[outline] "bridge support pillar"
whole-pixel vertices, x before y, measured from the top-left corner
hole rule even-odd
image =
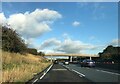
[[[70,62],[72,62],[72,56],[70,56]]]
[[[51,62],[53,62],[52,55],[51,56]]]
[[[92,60],[92,57],[90,57],[90,60]]]

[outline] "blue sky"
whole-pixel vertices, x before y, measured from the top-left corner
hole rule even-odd
[[[33,47],[38,49],[47,53],[54,53],[52,52],[61,53],[83,53],[96,54],[101,51],[107,46],[110,44],[114,46],[116,46],[118,42],[118,3],[116,2],[10,2],[3,2],[2,5],[2,11],[1,16],[5,18],[3,19],[12,26],[12,28],[16,30],[22,37],[28,45],[29,47]],[[26,25],[19,25],[19,22],[24,24]],[[31,24],[32,22],[31,18],[32,20],[33,18],[33,24]],[[34,25],[37,24],[38,26]]]

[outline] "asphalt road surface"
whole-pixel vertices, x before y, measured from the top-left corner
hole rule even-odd
[[[48,72],[45,74],[35,79],[32,84],[37,84],[41,82],[90,82],[88,83],[93,84],[91,81],[85,78],[83,78],[85,77],[81,75],[76,73],[73,71],[71,71],[63,66],[59,64],[54,64],[54,65],[49,68],[48,67]]]
[[[39,75],[30,82],[29,84],[38,84],[44,82],[72,82],[81,83],[79,82],[84,83],[95,84],[100,83],[115,84],[120,84],[119,82],[120,74],[116,72],[113,71],[100,68],[92,68],[84,67],[80,67],[80,64],[73,64],[65,65],[61,63],[59,64],[54,64],[52,65],[48,68],[47,69],[42,75]]]
[[[78,72],[79,72],[85,75],[86,78],[94,82],[112,82],[110,83],[119,82],[120,80],[120,74],[114,71],[108,69],[98,68],[97,67],[95,68],[84,67],[80,67],[80,65],[78,64],[71,64],[69,65],[65,65],[65,67],[75,70]]]

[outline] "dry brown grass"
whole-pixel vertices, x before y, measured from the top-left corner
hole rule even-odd
[[[1,68],[3,68],[2,73],[2,81],[0,81],[1,82],[25,82],[33,77],[34,75],[35,74],[42,71],[44,69],[49,65],[52,64],[46,60],[46,59],[42,57],[29,54],[23,55],[16,53],[18,54],[14,53],[4,52],[3,50],[2,55],[2,63],[3,67]]]

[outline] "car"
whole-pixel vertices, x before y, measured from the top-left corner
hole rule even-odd
[[[56,59],[54,62],[54,64],[58,64],[59,63]]]
[[[65,61],[64,63],[65,65],[69,65],[69,61]]]
[[[95,61],[88,59],[83,60],[80,64],[81,64],[81,67],[95,67]]]

